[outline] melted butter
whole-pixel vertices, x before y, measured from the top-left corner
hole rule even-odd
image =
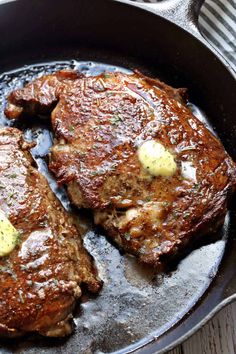
[[[7,255],[12,252],[13,248],[14,249],[18,242],[19,234],[18,232],[5,215],[0,209],[0,257],[6,256]]]
[[[141,145],[138,150],[138,157],[141,164],[144,169],[150,174],[154,176],[161,176],[168,177],[172,176],[175,172],[177,168],[176,161],[175,163],[174,157],[162,144],[154,140],[148,140]]]

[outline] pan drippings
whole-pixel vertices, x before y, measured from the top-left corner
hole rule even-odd
[[[219,233],[218,240],[193,251],[182,260],[175,269],[166,274],[158,274],[152,269],[140,266],[133,257],[121,254],[105,237],[100,230],[94,229],[89,215],[83,215],[72,207],[63,188],[59,188],[53,177],[47,169],[47,154],[52,142],[52,135],[49,121],[43,116],[39,124],[25,121],[14,125],[23,130],[26,139],[37,143],[31,152],[39,169],[47,178],[51,187],[66,209],[75,212],[79,220],[83,220],[85,233],[84,242],[87,249],[94,256],[100,275],[104,282],[103,289],[98,297],[87,300],[85,296],[75,315],[75,334],[66,340],[59,341],[59,346],[44,339],[36,340],[22,339],[17,343],[12,345],[8,344],[0,347],[2,353],[9,353],[17,349],[17,353],[58,353],[58,350],[62,353],[110,353],[116,351],[122,352],[122,348],[129,345],[133,346],[138,340],[141,346],[143,338],[149,336],[150,340],[154,337],[158,337],[185,315],[201,297],[209,285],[217,270],[223,254],[226,240],[224,236],[227,232],[227,218],[223,229]],[[65,68],[77,69],[86,75],[96,75],[104,71],[116,71],[131,72],[120,67],[90,62],[78,62],[73,60],[69,62],[51,63],[22,68],[2,75],[0,79],[0,121],[3,126],[12,124],[4,118],[3,112],[6,98],[10,91],[39,76]],[[189,104],[196,116],[206,124],[206,117],[195,105]]]

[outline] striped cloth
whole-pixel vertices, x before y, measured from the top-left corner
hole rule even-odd
[[[227,59],[236,71],[236,0],[205,0],[200,12],[199,21],[200,30],[205,38],[210,41],[213,46]],[[134,0],[133,1],[145,2],[154,3],[159,1],[157,0]]]

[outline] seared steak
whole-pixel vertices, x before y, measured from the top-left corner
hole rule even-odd
[[[19,243],[8,256],[0,258],[0,336],[17,336],[29,331],[35,331],[46,336],[64,336],[71,332],[71,314],[76,301],[81,295],[80,284],[85,284],[89,290],[95,293],[99,290],[101,283],[97,276],[97,271],[90,256],[84,248],[81,239],[71,217],[67,214],[59,202],[51,191],[45,178],[35,169],[29,150],[32,144],[27,143],[18,129],[10,128],[0,129],[0,208],[5,214],[19,233]]]
[[[55,142],[50,155],[50,168],[56,176],[59,184],[67,184],[70,199],[79,207],[93,209],[96,223],[101,225],[106,229],[109,236],[123,249],[135,255],[142,261],[156,266],[181,250],[193,239],[217,228],[223,221],[226,213],[228,196],[236,189],[236,166],[219,141],[192,113],[184,101],[185,90],[176,90],[158,81],[145,77],[138,73],[131,75],[120,73],[108,73],[93,77],[78,77],[75,72],[64,71],[40,78],[11,93],[8,99],[9,103],[5,111],[8,118],[18,118],[25,113],[30,114],[51,112],[52,125],[55,135]],[[165,150],[173,167],[169,176],[164,172],[157,155],[151,163],[159,163],[162,174],[155,169],[144,165],[140,158],[140,148],[149,140]]]

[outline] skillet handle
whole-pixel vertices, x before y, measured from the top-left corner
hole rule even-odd
[[[183,28],[192,34],[199,39],[204,40],[200,32],[198,24],[198,19],[201,7],[204,1],[205,0],[159,0],[155,3],[145,3],[135,2],[128,0],[119,0],[117,1],[125,2],[150,11],[158,15],[167,19]]]
[[[228,67],[228,70],[232,72],[233,76],[236,74],[231,66],[218,50],[209,43],[202,35],[199,29],[198,20],[199,15],[201,7],[205,0],[156,0],[156,3],[142,3],[137,1],[125,0],[115,0],[115,1],[135,6],[153,13],[166,19],[172,22],[190,33],[199,40],[213,52],[224,65]]]
[[[197,37],[202,39],[199,29],[198,23],[198,19],[201,7],[204,1],[205,0],[163,0],[156,3],[146,3],[145,6],[149,8],[149,10],[171,21],[185,29],[192,34]]]

